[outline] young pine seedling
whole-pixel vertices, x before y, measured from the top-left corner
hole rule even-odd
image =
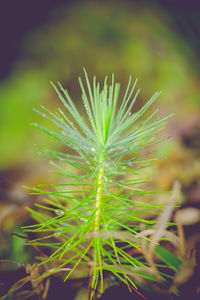
[[[109,85],[106,77],[102,87],[93,77],[93,83],[89,81],[86,71],[84,69],[86,85],[79,79],[83,102],[86,114],[79,111],[66,90],[58,82],[58,87],[52,84],[62,103],[65,111],[59,108],[57,113],[53,113],[42,106],[42,111],[36,111],[54,124],[57,129],[55,132],[47,129],[37,124],[33,124],[39,129],[60,142],[63,146],[63,152],[53,150],[43,149],[40,153],[51,159],[51,163],[58,169],[58,173],[63,176],[62,183],[49,185],[55,189],[48,191],[40,187],[32,189],[34,194],[44,194],[49,196],[45,201],[47,205],[39,205],[40,211],[29,209],[39,224],[25,227],[25,231],[42,232],[42,236],[34,241],[35,245],[49,247],[53,250],[49,257],[42,260],[41,264],[56,262],[55,271],[67,267],[65,281],[76,270],[86,270],[89,277],[89,299],[94,299],[97,291],[102,293],[105,285],[105,278],[111,273],[130,287],[136,288],[135,281],[139,276],[147,278],[147,274],[142,271],[146,264],[142,259],[131,254],[131,249],[141,249],[141,239],[136,237],[143,223],[146,229],[151,228],[155,221],[146,219],[143,216],[154,212],[154,205],[144,201],[145,194],[151,193],[143,189],[139,186],[147,180],[142,176],[144,168],[152,160],[146,158],[150,151],[150,147],[155,144],[155,135],[163,128],[167,118],[160,119],[156,116],[157,110],[145,119],[141,119],[160,93],[155,93],[151,99],[141,108],[137,112],[132,109],[140,90],[135,91],[136,81],[132,86],[130,78],[124,95],[119,103],[120,84],[114,82],[114,74]]]

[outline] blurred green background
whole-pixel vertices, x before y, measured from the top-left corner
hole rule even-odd
[[[4,243],[4,247],[0,247],[0,255],[17,261],[15,247],[10,244],[12,239],[9,234],[29,219],[25,209],[25,205],[32,205],[33,199],[23,187],[23,185],[32,186],[36,184],[51,181],[46,160],[36,156],[32,152],[35,144],[48,147],[60,147],[56,143],[29,125],[33,122],[46,123],[31,108],[38,108],[41,104],[53,110],[60,105],[58,98],[50,85],[50,81],[62,83],[77,104],[81,99],[77,77],[83,75],[82,67],[85,67],[90,77],[94,75],[101,81],[108,74],[115,73],[116,80],[120,82],[122,87],[126,85],[130,74],[139,79],[138,86],[142,90],[138,100],[139,104],[144,103],[158,90],[163,92],[155,106],[159,107],[161,117],[170,113],[175,113],[174,117],[169,120],[165,132],[162,136],[171,137],[159,146],[159,155],[163,157],[167,156],[169,160],[162,160],[157,163],[157,174],[153,178],[160,190],[170,189],[173,182],[177,177],[181,181],[185,201],[195,201],[200,203],[200,165],[199,161],[200,131],[199,113],[200,109],[200,79],[199,58],[200,12],[191,0],[187,7],[180,1],[86,1],[53,1],[53,5],[46,1],[33,1],[19,1],[17,5],[5,0],[5,12],[1,10],[4,18],[4,38],[1,49],[0,114],[0,189],[1,195],[0,210],[1,238]],[[18,247],[23,251],[23,246],[20,241]],[[27,257],[22,255],[21,259],[26,261]]]

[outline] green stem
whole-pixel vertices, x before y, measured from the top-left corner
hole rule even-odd
[[[99,171],[98,176],[97,186],[98,186],[97,190],[96,199],[96,205],[95,222],[95,227],[94,229],[95,235],[99,230],[100,215],[101,207],[102,194],[103,186],[104,169],[104,166],[102,165]]]
[[[99,275],[99,271],[100,273],[102,283],[103,277],[101,266],[101,255],[100,251],[99,238],[97,234],[100,228],[101,208],[102,202],[103,182],[104,172],[105,168],[101,160],[100,164],[101,164],[100,170],[99,170],[98,174],[97,183],[97,187],[96,200],[95,204],[96,210],[94,222],[94,255],[94,265],[91,270],[90,273],[89,292],[88,299],[95,299],[95,291],[97,288]],[[103,292],[103,288],[101,285],[101,289]]]

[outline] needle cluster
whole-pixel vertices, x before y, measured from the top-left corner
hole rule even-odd
[[[109,85],[106,77],[102,87],[96,80],[96,76],[91,83],[84,69],[86,85],[79,79],[82,95],[82,99],[85,109],[85,114],[79,111],[67,91],[58,82],[58,86],[52,84],[62,103],[64,110],[60,109],[55,114],[42,106],[39,114],[53,123],[57,129],[53,131],[45,128],[37,124],[33,124],[39,129],[60,142],[63,146],[63,152],[46,149],[39,153],[50,158],[59,175],[62,175],[62,183],[50,185],[53,189],[49,191],[40,186],[32,189],[32,193],[47,195],[44,205],[39,205],[40,211],[29,209],[36,220],[37,224],[25,227],[26,231],[42,232],[42,236],[34,241],[36,245],[52,248],[52,254],[41,263],[57,261],[57,269],[69,266],[69,270],[66,275],[66,279],[72,274],[74,270],[86,266],[90,278],[89,289],[90,299],[94,298],[95,290],[103,291],[105,274],[111,273],[129,286],[135,286],[134,278],[143,274],[139,268],[144,266],[144,262],[140,257],[136,258],[131,253],[131,249],[140,249],[140,241],[137,237],[141,224],[145,224],[146,228],[150,228],[154,222],[143,217],[155,208],[153,204],[144,201],[144,196],[149,193],[140,186],[147,179],[142,176],[144,166],[151,164],[151,159],[147,158],[151,147],[155,142],[155,136],[163,127],[167,118],[159,119],[156,111],[144,118],[148,109],[161,93],[155,93],[149,101],[136,112],[133,107],[140,90],[136,89],[136,80],[133,85],[130,77],[124,96],[119,104],[120,83],[115,83],[113,74]]]

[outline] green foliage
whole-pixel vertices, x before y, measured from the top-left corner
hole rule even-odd
[[[155,248],[155,252],[165,263],[176,271],[178,271],[182,263],[182,261],[172,253],[170,252],[166,249],[160,246],[158,246]]]
[[[58,265],[54,270],[70,265],[71,269],[66,276],[65,280],[77,269],[85,268],[90,275],[90,299],[92,299],[96,289],[103,291],[105,271],[109,271],[129,286],[135,287],[135,278],[142,277],[155,281],[155,277],[142,269],[146,264],[139,258],[132,256],[129,252],[132,248],[141,249],[142,239],[136,235],[140,230],[139,224],[145,224],[146,228],[151,228],[155,221],[144,218],[151,209],[151,214],[157,214],[156,205],[150,204],[144,200],[144,196],[154,192],[142,189],[141,184],[148,180],[144,175],[144,169],[153,159],[147,157],[151,151],[150,147],[156,143],[155,136],[164,126],[167,117],[160,119],[157,115],[157,110],[146,118],[145,113],[161,93],[155,93],[149,101],[137,111],[133,113],[133,107],[140,90],[135,91],[136,81],[132,86],[130,77],[124,96],[120,105],[119,100],[120,85],[114,81],[114,74],[110,85],[108,85],[106,76],[102,88],[94,76],[92,84],[89,80],[85,70],[86,89],[80,77],[79,80],[82,94],[82,100],[85,108],[87,120],[79,111],[65,89],[58,82],[58,88],[53,84],[66,112],[59,108],[55,114],[42,106],[42,111],[36,111],[56,126],[56,132],[37,124],[33,125],[60,142],[67,151],[61,152],[45,149],[38,153],[51,159],[53,166],[57,168],[57,173],[63,176],[62,183],[50,185],[50,190],[45,189],[41,186],[32,189],[33,194],[47,194],[46,205],[38,205],[41,211],[29,209],[38,224],[25,227],[26,231],[42,233],[42,237],[30,242],[40,246],[48,246],[54,251],[47,259],[42,260],[41,264],[55,261]],[[157,250],[158,254],[164,256],[162,252]]]

